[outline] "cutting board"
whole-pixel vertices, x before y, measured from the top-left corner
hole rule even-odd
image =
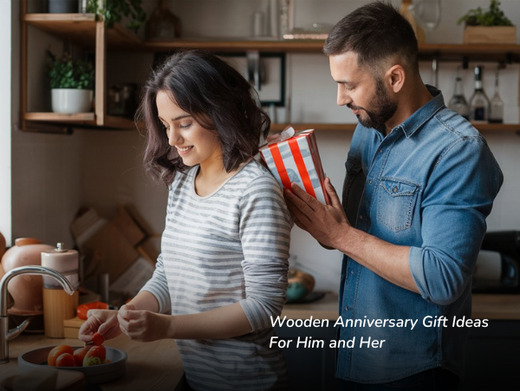
[[[79,329],[81,326],[85,321],[86,320],[82,320],[77,317],[74,318],[63,320],[64,330],[64,338],[69,338],[78,339],[78,335]]]

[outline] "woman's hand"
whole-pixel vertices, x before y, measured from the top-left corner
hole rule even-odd
[[[173,316],[170,315],[160,314],[146,310],[138,310],[130,304],[126,304],[120,309],[117,316],[119,324],[120,330],[130,338],[135,340],[144,341],[152,341],[167,338],[173,338]]]
[[[85,342],[90,342],[94,333],[99,332],[106,340],[114,338],[121,334],[118,318],[117,317],[118,311],[114,310],[89,310],[87,314],[87,319],[84,324],[80,328],[78,338]]]

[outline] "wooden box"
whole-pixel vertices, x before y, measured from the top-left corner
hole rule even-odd
[[[463,43],[466,44],[489,44],[493,43],[506,44],[516,44],[516,26],[466,26],[464,30]]]
[[[86,320],[82,320],[77,317],[74,318],[70,319],[68,319],[63,321],[64,331],[64,338],[77,339],[79,334],[79,329],[81,326],[85,321]]]

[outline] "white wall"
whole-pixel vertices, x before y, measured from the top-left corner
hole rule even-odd
[[[166,200],[166,189],[144,177],[141,166],[142,138],[134,132],[77,131],[72,136],[41,134],[13,134],[13,237],[35,236],[50,244],[59,241],[71,242],[69,227],[77,208],[83,205],[94,206],[103,216],[111,217],[118,202],[133,202],[158,233],[163,229]],[[327,122],[332,123],[355,122],[355,118],[349,110],[336,106],[336,86],[330,77],[327,59],[319,54],[291,54],[288,59],[288,75],[292,100],[292,122]],[[170,8],[183,22],[185,35],[247,36],[251,33],[250,23],[253,12],[257,10],[267,11],[268,0],[170,0]],[[490,230],[520,229],[520,202],[518,198],[520,183],[519,157],[520,137],[514,133],[498,131],[484,133],[507,178],[488,221]],[[304,232],[295,227],[292,235],[291,262],[313,273],[317,281],[317,289],[337,290],[339,277],[341,254],[323,249]],[[313,21],[333,24],[350,11],[368,1],[324,0],[296,0],[295,26],[307,28]],[[325,170],[340,192],[344,175],[344,163],[352,132],[322,131],[317,136]],[[469,9],[479,6],[487,7],[488,0],[442,0],[443,10],[441,23],[431,40],[440,43],[462,43],[462,26],[455,25],[455,20]],[[500,93],[506,105],[506,122],[518,122],[519,65],[515,63],[502,72]],[[140,64],[137,79],[144,80],[151,64],[149,55],[133,55],[126,54],[108,61],[116,65],[109,70],[109,82],[125,82],[132,78],[131,67],[125,64]],[[447,101],[451,97],[457,63],[440,63],[439,84]],[[520,8],[517,0],[501,0],[502,6],[514,23],[520,25]],[[493,91],[493,63],[485,63],[486,71],[484,82],[489,96]],[[474,64],[470,64],[470,69],[464,72],[465,90],[468,99],[473,87],[471,68]],[[425,83],[430,81],[429,63],[421,63],[421,70]]]
[[[11,84],[12,76],[11,48],[12,44],[11,2],[7,1],[1,3],[3,12],[0,15],[0,56],[6,60],[0,63],[0,99],[0,231],[7,241],[8,246],[11,242],[11,211],[12,207],[11,202],[11,136],[12,116],[15,115],[12,110],[11,100],[13,88]]]

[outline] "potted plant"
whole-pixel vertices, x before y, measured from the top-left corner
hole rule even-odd
[[[130,19],[126,26],[126,27],[136,33],[146,20],[146,14],[141,6],[142,0],[86,0],[86,13],[93,13],[102,17],[107,27],[110,28],[116,23],[120,22],[124,16]]]
[[[86,112],[92,111],[92,105],[95,75],[93,64],[88,61],[73,59],[67,52],[60,58],[56,57],[49,49],[47,55],[48,76],[50,81],[52,108],[53,112],[67,114]]]
[[[489,9],[485,11],[480,7],[468,11],[465,15],[458,19],[457,24],[465,23],[464,34],[464,43],[516,43],[516,26],[508,19],[500,8],[500,2],[497,0],[491,0]]]

